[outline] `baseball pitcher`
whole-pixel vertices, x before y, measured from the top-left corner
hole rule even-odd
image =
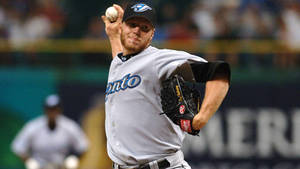
[[[134,0],[127,4],[125,11],[118,5],[114,5],[118,13],[118,18],[112,22],[105,16],[101,16],[106,26],[106,32],[110,41],[112,50],[112,61],[110,66],[105,101],[106,119],[105,123],[107,139],[107,146],[108,154],[114,164],[113,169],[171,169],[175,168],[180,169],[189,169],[190,167],[184,159],[181,149],[185,134],[199,135],[200,130],[217,110],[225,97],[229,88],[230,74],[230,69],[228,64],[224,62],[208,62],[202,58],[183,51],[179,51],[167,49],[159,49],[150,45],[155,32],[156,20],[155,9],[151,2],[146,0]],[[205,94],[202,101],[200,101],[199,93],[193,84],[193,83],[205,83]]]

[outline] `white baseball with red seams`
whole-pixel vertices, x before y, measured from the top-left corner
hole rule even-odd
[[[108,154],[113,161],[120,165],[136,165],[143,164],[171,155],[180,150],[185,134],[178,125],[174,124],[166,115],[160,115],[162,108],[160,96],[161,86],[161,82],[169,77],[177,68],[186,63],[205,62],[205,60],[197,56],[180,51],[164,49],[160,49],[151,46],[127,60],[123,60],[117,56],[113,59],[110,66],[105,101],[106,117],[105,126],[106,124],[107,146]]]
[[[110,22],[115,22],[117,20],[118,16],[118,12],[115,8],[115,7],[112,6],[108,8],[107,9],[105,13],[106,17],[108,18]]]

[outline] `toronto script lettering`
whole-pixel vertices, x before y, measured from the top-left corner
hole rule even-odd
[[[106,96],[107,96],[116,92],[119,92],[121,90],[125,90],[129,88],[134,88],[138,86],[141,82],[141,77],[139,75],[135,75],[127,74],[122,78],[118,80],[112,82],[108,82],[106,90]]]

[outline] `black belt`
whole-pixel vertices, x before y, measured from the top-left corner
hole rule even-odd
[[[163,160],[158,160],[157,163],[158,167],[160,168],[158,169],[165,169],[169,167],[170,167],[170,163],[165,159],[161,159]],[[141,165],[140,167],[134,168],[137,169],[150,169],[150,164],[148,163],[143,165]],[[118,169],[127,169],[120,166],[118,166]]]

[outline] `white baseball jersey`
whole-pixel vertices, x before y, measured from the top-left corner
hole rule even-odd
[[[160,49],[151,46],[134,56],[127,61],[123,61],[117,56],[113,59],[110,67],[105,101],[106,119],[105,123],[106,127],[107,143],[108,156],[116,163],[123,165],[132,165],[143,164],[166,156],[175,152],[181,148],[185,133],[165,115],[160,115],[162,108],[160,100],[161,81],[167,78],[179,67],[185,63],[202,62],[206,62],[205,60],[197,56],[189,54],[185,52],[165,49]]]
[[[68,152],[72,149],[76,151],[81,153],[87,151],[88,143],[85,135],[77,123],[66,117],[62,115],[57,117],[55,130],[51,131],[48,126],[47,117],[43,116],[37,118],[27,123],[23,128],[18,134],[14,140],[12,144],[12,149],[14,153],[21,155],[29,155],[35,159],[39,162],[42,167],[50,163],[57,165],[62,165],[65,158]]]

